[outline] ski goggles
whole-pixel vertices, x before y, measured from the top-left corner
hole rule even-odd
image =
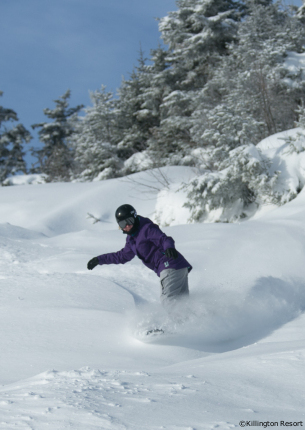
[[[118,222],[119,227],[123,230],[127,225],[134,225],[135,221],[135,218],[131,217],[130,217],[128,218],[127,218],[123,220]]]

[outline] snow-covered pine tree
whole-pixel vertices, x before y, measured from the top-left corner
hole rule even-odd
[[[161,157],[162,152],[158,146],[157,136],[156,136],[160,123],[160,106],[164,98],[171,90],[171,86],[167,80],[167,74],[164,72],[169,66],[166,60],[167,53],[163,47],[159,46],[156,50],[151,50],[151,55],[150,60],[153,64],[146,64],[141,57],[139,62],[140,66],[137,71],[138,92],[134,100],[136,109],[133,113],[133,124],[125,133],[124,139],[119,143],[119,147],[126,146],[126,142],[141,142],[141,145],[132,145],[138,150],[126,161],[123,173],[130,173],[148,168],[158,167],[163,164]],[[138,155],[141,151],[141,156]]]
[[[74,133],[75,122],[70,120],[84,105],[79,105],[73,108],[69,107],[68,99],[70,98],[70,90],[68,90],[57,100],[53,100],[56,104],[55,110],[47,108],[43,111],[45,115],[53,121],[49,123],[46,122],[32,125],[32,129],[39,128],[38,134],[40,141],[44,144],[42,148],[32,149],[32,153],[38,160],[38,167],[33,170],[47,175],[47,181],[69,181],[73,162],[73,155],[72,148],[68,147],[67,139]]]
[[[234,222],[253,215],[259,206],[263,203],[280,203],[280,197],[274,190],[274,188],[279,176],[279,171],[270,176],[269,169],[269,160],[261,154],[259,150],[253,145],[246,144],[239,147],[229,152],[229,157],[220,162],[218,171],[210,171],[192,180],[189,184],[184,186],[187,191],[188,200],[185,206],[189,208],[191,212],[191,216],[190,221]]]
[[[117,142],[121,157],[126,160],[134,153],[145,149],[145,144],[138,126],[138,120],[135,113],[140,109],[140,104],[138,98],[140,94],[141,90],[138,73],[135,69],[128,80],[123,79],[121,86],[118,91],[119,98],[116,110],[117,118],[114,137]]]
[[[178,10],[160,20],[159,28],[161,32],[161,36],[165,43],[169,45],[166,61],[169,66],[159,77],[169,88],[164,96],[160,109],[161,118],[160,126],[155,131],[154,139],[150,140],[150,150],[155,152],[162,151],[164,163],[176,164],[189,162],[188,154],[194,142],[190,133],[191,123],[191,116],[196,106],[194,102],[197,92],[203,88],[211,77],[220,57],[227,54],[227,44],[235,39],[237,30],[237,24],[243,7],[240,1],[222,0],[181,0],[177,2]]]
[[[241,17],[241,12],[244,7],[241,2],[230,0],[178,0],[177,4],[178,10],[170,13],[165,17],[160,20],[159,28],[163,42],[169,46],[167,60],[171,67],[171,72],[177,85],[176,89],[184,90],[188,89],[191,90],[201,88],[205,85],[209,78],[211,68],[215,67],[218,62],[218,54],[226,55],[227,51],[227,44],[236,38],[237,23]]]
[[[137,65],[128,80],[123,80],[122,84],[118,92],[119,98],[116,108],[116,117],[113,137],[118,149],[118,154],[122,159],[127,160],[132,157],[126,164],[122,172],[123,174],[127,174],[137,170],[141,170],[141,167],[135,163],[136,159],[133,155],[146,150],[148,140],[152,135],[152,129],[159,125],[159,106],[162,100],[162,87],[156,87],[154,82],[155,74],[159,72],[159,68],[162,62],[162,47],[155,51],[155,56],[159,61],[155,62],[153,57],[153,65],[146,65],[146,59],[141,49]]]
[[[305,35],[304,27],[300,23],[296,16],[291,14],[289,9],[285,9],[275,2],[266,6],[250,1],[248,5],[248,17],[239,24],[237,41],[229,46],[229,55],[222,58],[212,78],[198,96],[197,101],[197,108],[193,115],[192,137],[200,145],[209,143],[202,140],[206,128],[212,128],[206,122],[206,112],[210,111],[218,105],[226,105],[228,109],[241,117],[241,123],[251,117],[253,125],[251,143],[256,143],[265,136],[293,127],[296,117],[295,111],[301,101],[305,96],[305,81],[298,71],[294,71],[288,67],[287,59],[290,51],[302,52]]]
[[[297,16],[300,21],[304,24],[305,24],[305,3],[303,0],[303,5],[298,8],[297,11]]]
[[[123,79],[121,86],[118,92],[118,99],[113,98],[113,94],[105,92],[105,88],[92,94],[93,107],[85,109],[85,116],[79,120],[76,126],[76,131],[69,140],[75,149],[74,178],[86,180],[98,177],[101,179],[129,174],[159,164],[146,151],[148,138],[152,136],[152,129],[159,124],[159,108],[164,90],[164,87],[155,82],[155,77],[167,67],[164,59],[165,51],[160,47],[152,52],[152,64],[147,65],[141,49],[137,65],[128,80]],[[137,157],[141,152],[141,158]]]
[[[74,149],[73,177],[78,180],[106,179],[118,176],[123,164],[117,154],[117,149],[113,142],[113,130],[115,123],[115,114],[114,110],[116,103],[111,92],[106,92],[106,89],[103,85],[101,89],[90,93],[93,106],[85,109],[85,116],[79,118],[75,125],[75,132],[68,139],[69,143]]]
[[[9,129],[4,123],[18,121],[17,113],[13,110],[0,106],[0,184],[10,175],[14,175],[18,172],[26,173],[26,164],[24,160],[24,155],[23,144],[29,142],[32,137],[22,124],[18,124]],[[0,90],[0,97],[4,93]]]
[[[191,131],[196,141],[203,150],[201,152],[201,159],[195,161],[197,165],[212,170],[219,170],[221,163],[230,157],[230,151],[240,146],[253,144],[256,145],[260,140],[263,134],[264,124],[255,120],[252,115],[243,110],[243,107],[241,103],[232,104],[228,102],[221,104],[210,110],[206,109],[205,112],[201,112],[201,120],[204,120],[205,129],[202,129],[202,123],[198,121],[194,125]]]

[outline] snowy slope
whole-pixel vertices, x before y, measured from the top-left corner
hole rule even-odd
[[[165,205],[162,183],[148,173],[133,175],[133,182],[120,179],[91,183],[27,185],[1,188],[0,223],[0,317],[1,321],[0,342],[0,429],[62,430],[68,428],[85,430],[106,429],[163,429],[176,430],[227,429],[239,427],[240,420],[269,421],[305,422],[303,381],[305,350],[304,328],[305,290],[305,192],[283,207],[275,208],[250,221],[239,224],[216,224],[186,225],[187,212],[177,218],[172,208],[182,204],[179,195],[162,214],[174,225],[163,230],[175,239],[177,247],[194,266],[190,276],[191,299],[181,313],[189,316],[182,324],[170,318],[160,307],[158,278],[136,259],[125,265],[97,267],[92,273],[86,270],[88,259],[104,252],[119,250],[124,246],[125,239],[114,224],[114,210],[122,203],[132,203],[142,215],[152,217],[161,204]],[[166,173],[173,190],[194,174],[190,168],[168,168]],[[160,323],[169,334],[148,344],[141,336],[143,330]],[[101,220],[94,225],[88,213]]]

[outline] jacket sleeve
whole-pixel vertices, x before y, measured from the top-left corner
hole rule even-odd
[[[109,253],[98,256],[98,260],[100,265],[107,264],[124,264],[129,261],[133,259],[135,255],[130,246],[127,242],[125,246],[125,247],[119,251],[117,252]]]
[[[164,251],[169,248],[175,248],[175,243],[172,237],[168,236],[160,230],[160,228],[155,224],[151,224],[148,228],[146,234],[147,239],[151,241],[156,245],[162,248]]]

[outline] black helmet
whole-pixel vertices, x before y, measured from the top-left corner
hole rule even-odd
[[[120,227],[122,229],[126,227],[126,225],[134,225],[137,217],[137,215],[136,211],[133,206],[132,206],[128,204],[123,204],[125,205],[121,205],[116,211],[115,214],[116,220]]]

